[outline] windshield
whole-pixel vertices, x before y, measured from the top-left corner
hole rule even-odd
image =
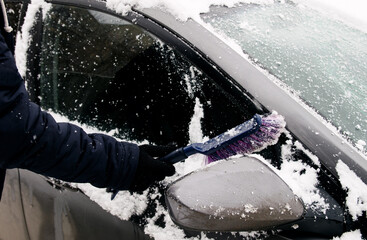
[[[289,86],[302,99],[330,122],[362,149],[367,139],[367,39],[366,33],[351,27],[340,21],[330,18],[319,12],[306,7],[288,2],[284,3],[277,2],[273,4],[260,5],[256,4],[242,4],[233,8],[213,7],[209,13],[202,15],[203,20],[213,26],[216,30],[237,42],[252,61],[260,66]]]

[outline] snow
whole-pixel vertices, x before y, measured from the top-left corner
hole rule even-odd
[[[163,9],[172,14],[182,21],[184,21],[190,18],[197,20],[201,18],[198,16],[202,13],[208,12],[211,5],[218,5],[232,7],[239,3],[271,4],[274,3],[274,0],[202,0],[198,1],[194,0],[178,0],[174,1],[166,0],[107,0],[107,6],[119,13],[126,14],[133,6],[137,9],[151,8],[153,7]],[[357,28],[367,32],[367,17],[366,13],[367,6],[367,2],[363,0],[335,0],[331,1],[327,0],[293,0],[294,2],[306,5],[308,6],[324,12],[329,15],[342,20]]]
[[[358,140],[356,146],[359,150],[363,151],[366,145],[366,142],[362,140]]]
[[[279,170],[271,165],[268,160],[257,154],[251,154],[250,156],[258,159],[269,166],[278,176],[284,180],[292,190],[295,195],[302,199],[303,203],[309,208],[316,209],[321,212],[325,212],[329,208],[329,204],[326,203],[324,198],[320,194],[320,192],[317,187],[318,183],[317,174],[318,170],[306,164],[301,161],[295,161],[292,156],[294,155],[294,150],[305,150],[302,145],[298,142],[292,143],[292,138],[288,132],[287,134],[289,139],[286,144],[283,145],[281,149],[281,155],[283,162]],[[316,160],[318,158],[311,153],[306,151],[305,153],[312,159]],[[317,160],[316,163],[320,163]]]
[[[204,117],[203,107],[201,103],[200,102],[199,98],[195,98],[194,116],[196,116],[192,118],[189,127],[189,133],[190,141],[193,143],[202,142],[203,140],[203,134],[201,128],[201,121]]]
[[[360,240],[358,239],[362,240],[363,239],[361,234],[360,230],[354,230],[356,231],[347,232],[342,235],[343,236],[338,237],[334,237],[333,240]]]
[[[20,75],[24,78],[26,74],[26,63],[27,59],[26,58],[27,50],[32,39],[31,36],[30,31],[33,26],[35,22],[37,12],[42,8],[44,12],[47,12],[51,5],[47,3],[42,0],[32,0],[30,4],[28,5],[28,9],[25,16],[24,23],[21,30],[17,35],[15,50],[16,62]]]
[[[107,0],[107,7],[111,8],[117,12],[122,14],[126,14],[133,6],[137,9],[152,8],[158,8],[163,9],[168,12],[172,14],[182,21],[184,21],[190,18],[197,20],[200,19],[199,15],[204,12],[208,12],[211,5],[219,5],[223,6],[232,7],[236,4],[241,3],[258,3],[263,4],[272,3],[272,0],[199,0],[201,1],[193,0],[181,0],[177,1],[161,0]]]
[[[309,150],[304,148],[302,144],[298,141],[297,142],[296,140],[295,145],[298,148],[296,149],[301,149],[313,162],[315,164],[318,166],[321,166],[318,157],[313,154]]]
[[[71,184],[80,189],[92,200],[99,204],[104,209],[114,215],[124,220],[128,220],[133,214],[141,214],[147,208],[148,197],[153,200],[159,196],[159,193],[148,196],[148,189],[142,194],[130,194],[129,192],[121,191],[118,193],[113,201],[110,200],[111,194],[104,189],[97,188],[89,184],[79,184]],[[151,218],[147,219],[148,223],[145,227],[145,232],[158,240],[161,239],[191,239],[193,240],[198,238],[186,238],[184,232],[173,223],[167,211],[157,202],[156,214]],[[177,173],[173,176],[165,179],[163,182],[167,184],[186,174],[201,168],[205,165],[206,156],[196,155],[190,157],[183,162],[175,164],[176,171]],[[202,105],[197,98],[193,116],[190,122],[189,130],[190,142],[202,142],[206,140],[203,136],[200,122],[203,116],[203,112]],[[114,130],[108,132],[104,132],[84,124],[75,121],[71,121],[64,116],[53,112],[50,109],[49,111],[57,122],[70,122],[83,128],[88,133],[101,133],[113,136]],[[164,229],[155,224],[155,220],[163,214],[166,225]],[[200,239],[210,239],[204,236],[203,235]]]
[[[363,211],[367,211],[367,185],[351,170],[349,168],[346,164],[339,160],[336,167],[342,187],[347,191],[347,196],[346,201],[349,213],[351,214],[354,220],[358,220],[356,219],[363,214]]]
[[[345,22],[352,26],[361,30],[367,32],[367,17],[366,13],[367,5],[367,1],[361,0],[335,0],[331,1],[325,0],[295,0],[295,2],[301,3],[323,12],[328,15]]]
[[[200,143],[205,142],[208,138],[209,137],[204,137],[203,134],[201,126],[201,121],[204,117],[203,106],[200,102],[199,98],[196,98],[195,101],[194,113],[189,125],[189,135],[190,143]],[[182,171],[178,171],[178,172],[183,175],[198,169],[204,166],[205,166],[206,158],[207,157],[198,155],[199,156],[192,156],[187,159],[186,159],[185,163],[180,163],[183,167]]]
[[[89,184],[72,184],[76,187],[83,190],[83,191],[90,199],[96,202],[104,209],[114,215],[124,220],[128,220],[132,215],[136,214],[138,215],[143,213],[147,206],[148,198],[146,192],[142,194],[131,194],[128,192],[120,191],[112,202],[111,201],[111,194],[107,193],[105,189],[97,188]]]

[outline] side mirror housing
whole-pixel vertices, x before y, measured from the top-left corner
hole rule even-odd
[[[211,231],[244,231],[263,230],[298,220],[304,215],[305,209],[302,201],[296,196],[293,193],[287,184],[268,166],[256,158],[250,157],[242,157],[233,160],[221,161],[209,165],[203,169],[193,172],[181,178],[170,185],[166,192],[166,200],[172,220],[179,226],[188,230]]]

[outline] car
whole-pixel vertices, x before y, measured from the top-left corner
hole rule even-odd
[[[138,143],[184,146],[191,142],[203,141],[222,133],[257,114],[268,114],[275,111],[285,117],[287,129],[276,144],[248,157],[241,157],[207,166],[204,171],[233,172],[233,164],[247,174],[244,163],[256,170],[253,178],[240,179],[233,174],[224,174],[225,179],[234,183],[221,188],[221,182],[214,178],[206,185],[200,176],[203,185],[193,181],[203,173],[203,158],[196,156],[176,165],[177,174],[141,194],[120,193],[113,202],[109,201],[109,193],[86,185],[61,182],[21,169],[8,170],[0,207],[0,239],[103,239],[135,238],[124,235],[125,225],[131,225],[158,239],[214,238],[219,239],[330,239],[352,231],[366,238],[366,221],[365,192],[367,180],[367,166],[365,146],[366,134],[364,85],[356,86],[359,76],[346,82],[354,87],[347,96],[361,96],[355,105],[335,102],[335,76],[328,77],[328,82],[319,85],[311,67],[319,57],[328,68],[329,63],[320,52],[335,50],[327,49],[329,42],[316,49],[319,36],[306,32],[317,44],[288,50],[286,46],[299,43],[304,26],[296,25],[291,16],[299,17],[301,22],[308,18],[318,33],[331,24],[337,30],[350,31],[354,39],[365,39],[365,33],[347,27],[336,21],[327,19],[315,11],[308,12],[292,2],[276,2],[269,5],[241,4],[233,8],[214,7],[199,19],[182,19],[160,8],[138,6],[127,11],[107,2],[95,0],[52,0],[46,1],[6,0],[9,18],[16,31],[16,59],[18,68],[25,81],[31,100],[54,115],[57,120],[74,122],[89,131],[104,132],[117,138]],[[183,203],[177,196],[183,193],[185,198],[195,189],[195,199],[206,201],[225,199],[224,190],[243,191],[255,182],[259,190],[272,185],[262,194],[282,201],[274,195],[287,193],[302,204],[294,207],[300,214],[286,221],[282,211],[270,225],[254,223],[253,227],[233,228],[220,224],[220,229],[206,228],[213,216],[223,217],[220,204],[217,212],[198,215],[193,202]],[[267,216],[273,214],[274,207],[268,201],[260,200],[256,209],[240,202],[236,207],[244,214],[254,214],[254,221],[260,218],[257,209],[267,209]],[[361,68],[365,67],[366,50],[362,48],[359,53],[347,55]],[[184,210],[194,216],[188,219],[188,225],[178,217]],[[219,187],[214,198],[210,187],[213,183]],[[357,117],[343,117],[350,110]],[[320,30],[315,22],[326,21]],[[273,177],[265,178],[261,176],[264,171]],[[317,68],[318,74],[323,76],[324,69]],[[341,105],[343,109],[339,115],[337,104]],[[199,219],[206,224],[202,225],[194,221]],[[352,187],[347,179],[354,179]],[[341,54],[336,50],[332,56]],[[288,34],[290,39],[281,39]]]

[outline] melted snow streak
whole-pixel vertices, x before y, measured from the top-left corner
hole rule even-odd
[[[339,176],[339,179],[343,187],[347,192],[346,202],[349,212],[354,220],[357,220],[358,216],[362,216],[363,212],[367,211],[367,186],[346,164],[339,160],[336,167],[337,172]]]
[[[204,141],[203,140],[203,135],[201,125],[201,121],[204,117],[203,107],[198,98],[195,99],[194,115],[191,120],[189,126],[189,132],[190,142],[195,143]]]
[[[47,3],[42,0],[33,0],[29,5],[24,19],[24,23],[21,30],[17,35],[15,50],[16,62],[17,67],[20,74],[23,78],[25,77],[27,68],[26,64],[27,60],[27,52],[29,45],[32,40],[32,36],[30,32],[35,23],[36,18],[36,14],[42,9],[45,17],[46,13],[50,8],[51,4]]]

